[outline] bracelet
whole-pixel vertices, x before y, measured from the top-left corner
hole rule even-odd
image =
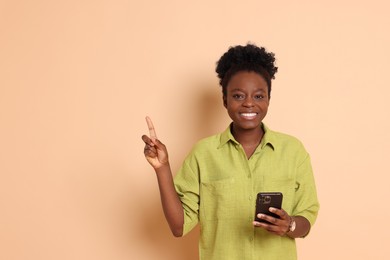
[[[296,222],[294,218],[292,217],[290,217],[290,221],[289,228],[288,232],[294,232],[296,228]]]

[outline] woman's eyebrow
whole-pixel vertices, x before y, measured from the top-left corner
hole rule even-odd
[[[256,92],[266,92],[266,89],[260,88],[259,88],[254,91]],[[244,90],[239,88],[235,88],[231,90],[232,92],[235,91],[240,91],[244,92]]]

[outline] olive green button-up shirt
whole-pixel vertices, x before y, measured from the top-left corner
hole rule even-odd
[[[264,126],[265,133],[261,143],[252,156],[248,159],[241,145],[234,139],[229,127],[222,133],[203,139],[196,144],[185,160],[181,168],[175,177],[175,186],[181,200],[184,211],[184,221],[183,234],[187,233],[200,222],[201,228],[199,247],[200,259],[209,260],[238,260],[265,259],[270,260],[279,259],[288,260],[297,258],[295,240],[286,236],[282,237],[269,233],[263,229],[254,227],[252,223],[254,219],[256,198],[258,192],[283,192],[282,208],[293,216],[303,216],[313,225],[315,221],[319,207],[309,154],[306,151],[300,141],[293,137],[273,131]]]

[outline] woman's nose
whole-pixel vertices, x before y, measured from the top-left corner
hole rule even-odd
[[[251,97],[247,97],[247,99],[246,97],[243,103],[243,106],[250,107],[252,107],[254,103],[253,99]]]

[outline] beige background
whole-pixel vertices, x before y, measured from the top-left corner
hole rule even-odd
[[[66,260],[71,259],[168,259],[197,259],[197,240],[199,229],[182,239],[172,238],[163,217],[154,173],[144,159],[141,135],[148,131],[143,117],[150,115],[154,121],[158,136],[168,145],[173,170],[177,170],[184,157],[196,140],[225,129],[229,121],[222,105],[220,90],[214,70],[216,60],[230,46],[250,41],[265,46],[276,54],[279,71],[274,82],[270,111],[265,121],[272,129],[292,134],[301,139],[311,154],[322,208],[310,236],[299,242],[299,259],[389,259],[390,210],[389,205],[390,95],[389,62],[390,58],[389,5],[386,0],[356,1],[146,1],[43,1],[2,1],[0,6],[0,259]]]

